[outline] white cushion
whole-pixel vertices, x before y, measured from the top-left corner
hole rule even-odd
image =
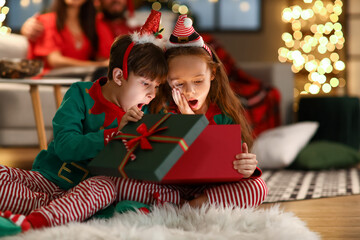
[[[257,139],[255,139],[252,151],[256,155],[259,162],[259,167],[265,169],[272,169],[283,168],[288,166],[294,161],[300,150],[306,146],[315,133],[319,125],[319,122],[301,122],[292,124],[268,130],[259,135]]]

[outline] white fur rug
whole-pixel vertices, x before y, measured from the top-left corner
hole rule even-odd
[[[193,209],[186,205],[180,209],[169,205],[158,208],[154,208],[152,212],[147,215],[135,212],[128,212],[124,214],[117,214],[112,218],[108,220],[91,220],[85,223],[72,223],[67,225],[39,230],[31,230],[27,233],[1,239],[4,240],[36,240],[43,239],[58,240],[62,239],[87,240],[103,239],[110,240],[167,240],[223,240],[227,239],[236,240],[316,240],[321,238],[318,235],[307,228],[305,223],[291,213],[280,210],[278,206],[266,210],[260,209],[256,210],[252,209],[236,209],[209,207],[204,207],[200,209]]]

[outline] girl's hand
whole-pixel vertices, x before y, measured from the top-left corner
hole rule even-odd
[[[243,151],[244,152],[236,155],[236,159],[238,159],[233,162],[234,166],[234,170],[235,168],[239,173],[243,175],[243,178],[247,178],[251,176],[254,172],[258,163],[258,162],[256,159],[256,155],[248,152],[248,147],[246,143],[243,143],[242,147]]]
[[[136,122],[138,121],[143,117],[144,113],[135,105],[136,106],[131,107],[123,116],[120,122],[118,130],[119,132],[128,122],[133,121],[131,122]]]
[[[172,91],[172,96],[175,103],[178,107],[180,112],[183,114],[195,114],[190,107],[185,97],[180,91],[179,89],[175,88],[173,88]]]

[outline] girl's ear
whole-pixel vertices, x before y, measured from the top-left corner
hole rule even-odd
[[[214,67],[211,72],[211,81],[215,79],[216,75],[216,71],[217,71],[216,67]]]
[[[114,82],[119,86],[123,85],[122,84],[123,75],[123,71],[119,68],[114,68],[112,74]]]

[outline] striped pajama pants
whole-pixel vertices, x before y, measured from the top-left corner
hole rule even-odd
[[[100,210],[108,206],[114,202],[116,197],[116,191],[113,181],[107,177],[98,176],[87,179],[68,191],[61,189],[55,184],[48,180],[38,172],[12,168],[0,165],[0,211],[11,210],[13,213],[26,215],[33,214],[41,214],[47,221],[49,226],[54,226],[63,224],[74,221],[82,221],[90,217]]]
[[[242,181],[232,183],[195,186],[185,185],[164,185],[150,182],[112,177],[98,176],[86,179],[70,190],[63,190],[53,183],[37,172],[8,167],[0,165],[0,211],[11,210],[13,213],[26,215],[33,214],[40,214],[46,218],[49,226],[54,226],[63,224],[74,221],[82,221],[90,217],[98,211],[106,207],[115,202],[126,200],[138,201],[147,204],[153,204],[158,200],[162,202],[170,202],[177,205],[180,204],[180,199],[190,199],[199,194],[207,194],[210,204],[226,206],[235,206],[243,208],[258,206],[264,201],[268,191],[265,183],[261,178],[251,179],[246,179]],[[158,199],[153,198],[155,193],[158,193]]]
[[[234,206],[242,208],[255,207],[259,206],[266,198],[268,191],[266,184],[261,178],[247,179],[237,182],[221,184],[197,185],[168,185],[130,179],[111,177],[115,184],[115,188],[117,191],[117,197],[116,202],[124,200],[129,200],[141,202],[147,204],[152,204],[155,200],[153,196],[154,193],[159,193],[159,200],[162,202],[170,202],[177,205],[180,204],[180,198],[188,200],[202,194],[206,194],[210,204],[222,206]]]

